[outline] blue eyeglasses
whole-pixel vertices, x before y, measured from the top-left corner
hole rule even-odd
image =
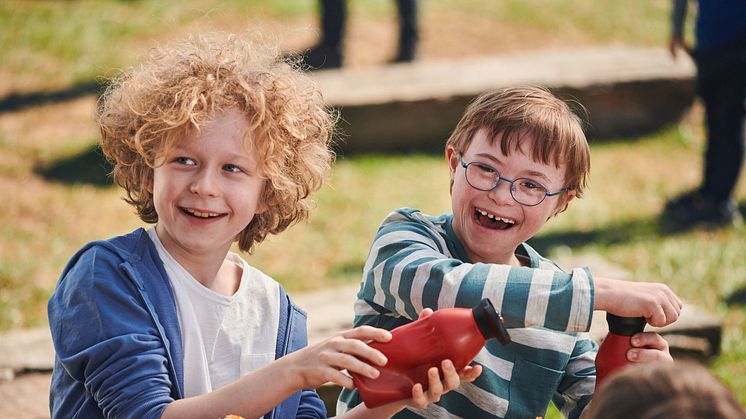
[[[543,202],[545,198],[561,194],[566,192],[570,189],[564,188],[555,192],[548,192],[546,188],[537,181],[527,178],[518,178],[513,180],[502,177],[494,167],[480,162],[465,163],[461,155],[460,160],[461,165],[465,170],[465,177],[468,184],[476,189],[483,191],[490,191],[497,187],[501,180],[510,183],[510,192],[513,199],[518,203],[525,206],[536,206]]]

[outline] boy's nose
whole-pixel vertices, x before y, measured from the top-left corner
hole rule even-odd
[[[504,180],[499,180],[498,184],[493,189],[488,192],[489,197],[496,203],[501,205],[512,204],[515,202],[512,196],[511,191],[512,184]]]
[[[190,191],[198,195],[207,196],[216,196],[219,190],[216,175],[212,173],[212,171],[208,169],[202,169],[194,177],[190,186]]]

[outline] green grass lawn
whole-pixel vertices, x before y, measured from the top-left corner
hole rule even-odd
[[[710,369],[730,385],[746,406],[746,303],[727,305],[725,299],[746,287],[746,227],[713,231],[697,230],[674,235],[664,234],[656,220],[666,198],[696,185],[701,173],[702,146],[701,112],[696,110],[678,125],[644,137],[592,144],[592,168],[589,193],[554,220],[530,243],[558,261],[571,254],[595,253],[627,270],[634,279],[666,282],[686,300],[724,317],[723,354],[711,363]],[[67,259],[85,242],[126,232],[141,224],[115,187],[83,183],[72,184],[42,176],[43,169],[65,159],[86,153],[98,140],[92,121],[95,99],[88,97],[68,102],[0,113],[0,188],[7,200],[0,218],[0,330],[46,325],[46,302]],[[315,1],[251,1],[77,1],[35,2],[12,0],[0,3],[0,44],[10,47],[0,48],[0,97],[10,92],[60,88],[114,73],[116,68],[132,64],[154,42],[202,29],[245,30],[247,23],[270,22],[283,29],[314,23]],[[434,214],[449,211],[448,174],[441,155],[367,156],[338,160],[330,183],[317,194],[317,206],[309,221],[263,243],[248,261],[281,281],[291,293],[358,281],[369,245],[381,220],[393,209],[407,205]],[[565,37],[567,44],[622,43],[662,46],[666,39],[669,0],[630,3],[611,1],[510,1],[492,2],[444,0],[426,3],[422,21],[429,27],[423,48],[425,59],[448,53],[446,40],[439,41],[437,31],[446,23],[461,31],[463,49],[476,44],[486,53],[513,50],[522,42],[533,48]],[[368,21],[378,23],[392,19],[392,1],[353,2],[351,43],[359,42],[356,26]],[[741,182],[736,196],[742,208],[746,202],[746,182]],[[469,26],[477,28],[494,27],[493,39]]]

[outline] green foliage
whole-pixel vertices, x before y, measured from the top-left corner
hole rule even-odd
[[[631,44],[664,45],[669,25],[670,0],[664,0],[629,3],[616,1],[578,0],[493,1],[471,0],[444,0],[433,3],[432,8],[440,10],[449,10],[466,15],[474,13],[494,21],[498,24],[508,24],[520,27],[528,27],[558,34],[584,33],[598,42],[610,43],[619,42]]]
[[[47,87],[48,80],[55,80],[59,84],[79,82],[103,76],[111,76],[116,69],[134,63],[139,55],[144,53],[143,43],[148,43],[155,38],[166,38],[198,25],[216,30],[243,17],[247,18],[258,13],[273,16],[295,16],[313,13],[313,2],[300,0],[288,1],[260,2],[234,0],[228,1],[166,0],[112,1],[83,0],[77,1],[36,1],[11,0],[0,3],[0,44],[14,47],[0,49],[0,74],[17,75],[21,77],[30,70],[37,79],[33,81]]]

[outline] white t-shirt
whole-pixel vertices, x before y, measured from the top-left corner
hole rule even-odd
[[[210,392],[236,380],[246,374],[262,367],[274,360],[279,318],[279,285],[273,279],[252,267],[237,254],[229,252],[225,259],[240,266],[243,272],[238,290],[231,296],[225,296],[208,289],[200,283],[169,254],[160,241],[154,228],[150,228],[147,233],[155,245],[169,278],[175,295],[184,352],[184,397],[190,397]]]

